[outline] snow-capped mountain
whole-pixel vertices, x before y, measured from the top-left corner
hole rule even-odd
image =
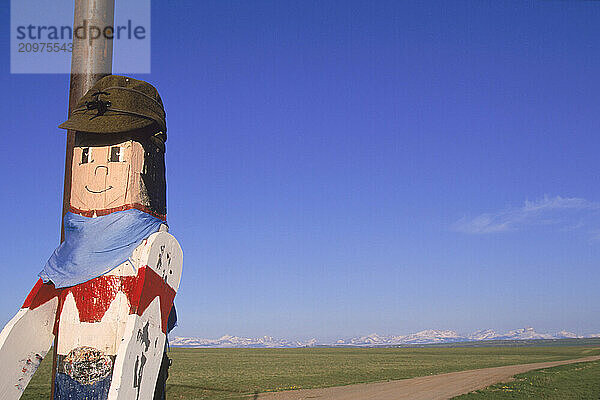
[[[464,341],[466,338],[453,331],[447,330],[425,330],[416,333],[404,336],[381,336],[375,333],[367,336],[357,337],[346,339],[339,339],[333,344],[338,345],[353,345],[357,346],[380,345],[414,344],[437,343],[447,343],[459,341]]]
[[[378,346],[411,345],[454,343],[472,341],[501,340],[567,339],[572,338],[600,338],[600,334],[580,336],[572,332],[562,331],[555,334],[541,333],[536,332],[531,326],[499,334],[490,329],[480,330],[468,335],[461,335],[454,331],[448,330],[424,330],[413,334],[401,336],[383,336],[375,333],[365,336],[338,339],[331,342],[321,342],[314,338],[306,341],[298,341],[283,339],[278,339],[268,336],[257,338],[249,338],[227,335],[217,339],[192,338],[176,337],[170,340],[170,345],[178,347],[235,348],[290,348],[324,346],[359,346],[363,347]]]
[[[573,338],[571,339],[580,338],[584,338],[584,336],[580,336],[575,333],[567,331],[560,331],[553,336],[556,338]]]
[[[454,342],[465,341],[466,339],[465,337],[458,334],[457,332],[449,330],[425,330],[409,335],[405,336],[402,340],[403,344],[416,344],[439,343],[450,343]]]
[[[265,336],[258,338],[247,338],[229,335],[225,335],[217,339],[191,338],[176,337],[170,340],[169,345],[179,347],[193,347],[198,348],[202,347],[213,348],[292,348],[313,346],[317,343],[317,339],[311,339],[306,342],[292,341]]]
[[[499,335],[493,330],[489,329],[483,329],[485,330],[480,330],[476,331],[470,335],[468,336],[469,340],[475,340],[473,341],[484,340],[492,340],[496,339]]]
[[[507,334],[499,335],[493,339],[498,340],[521,340],[544,339],[552,339],[556,338],[555,336],[548,334],[539,333],[535,332],[534,328],[530,327],[526,327],[528,328],[523,328],[515,330],[509,331]]]
[[[405,336],[388,336],[390,337],[382,336],[375,333],[365,336],[343,339],[339,339],[333,344],[338,345],[352,345],[357,346],[380,345],[389,345],[394,344],[403,339]]]

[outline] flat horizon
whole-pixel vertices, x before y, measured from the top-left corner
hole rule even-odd
[[[276,337],[356,337],[367,331],[383,334],[419,331],[434,326],[467,333],[486,326],[503,333],[517,326],[535,326],[539,332],[573,331],[582,334],[600,333],[600,186],[598,182],[600,63],[600,2],[397,1],[289,2],[261,1],[152,2],[151,73],[131,75],[156,85],[165,104],[169,137],[166,145],[168,222],[184,253],[183,278],[175,301],[179,317],[178,336],[217,337],[225,331],[253,338],[265,332]],[[1,155],[3,227],[0,240],[5,276],[0,282],[0,321],[6,323],[18,310],[59,241],[65,150],[65,133],[56,127],[66,119],[69,81],[67,74],[10,74],[9,41],[3,41],[4,62],[0,63],[0,104],[5,114]],[[10,26],[10,10],[5,6],[0,12],[4,26]]]

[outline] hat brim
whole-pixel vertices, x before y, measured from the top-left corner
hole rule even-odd
[[[140,129],[148,127],[153,124],[157,124],[153,119],[134,116],[109,113],[99,116],[95,110],[82,112],[71,115],[69,119],[58,126],[59,128],[84,132],[103,133],[121,133]]]

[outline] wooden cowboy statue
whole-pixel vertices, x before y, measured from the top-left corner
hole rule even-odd
[[[168,360],[165,355],[167,333],[175,324],[173,301],[180,282],[183,258],[181,247],[168,230],[166,222],[166,189],[164,160],[166,133],[165,111],[157,89],[145,82],[121,76],[110,75],[97,82],[79,101],[70,118],[59,127],[76,131],[70,199],[70,211],[64,217],[65,240],[54,252],[40,273],[40,278],[17,314],[0,333],[0,398],[4,400],[19,399],[43,357],[55,342],[54,399],[125,400],[163,398]]]

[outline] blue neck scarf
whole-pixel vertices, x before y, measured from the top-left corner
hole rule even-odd
[[[44,282],[52,281],[57,288],[72,286],[82,283],[106,273],[129,259],[135,249],[141,242],[159,229],[161,224],[165,222],[151,215],[136,209],[129,209],[94,218],[85,217],[68,212],[64,218],[65,240],[54,252],[39,275]]]

